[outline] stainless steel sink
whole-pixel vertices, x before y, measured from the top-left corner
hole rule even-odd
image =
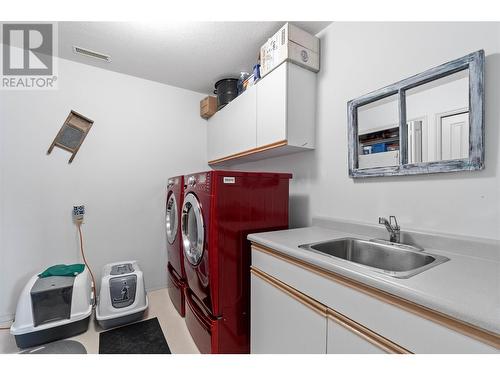
[[[298,246],[309,251],[350,262],[396,278],[408,278],[449,260],[449,258],[424,252],[420,249],[413,250],[407,246],[403,247],[396,244],[384,243],[364,240],[353,238],[342,238],[333,240]]]

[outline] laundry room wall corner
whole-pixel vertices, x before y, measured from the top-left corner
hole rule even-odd
[[[102,267],[107,263],[132,259],[138,261],[143,271],[147,289],[151,290],[166,286],[166,271],[165,196],[168,177],[206,169],[206,121],[199,117],[199,104],[202,94],[66,60],[58,59],[59,73],[58,89],[50,91],[0,91],[0,193],[0,317],[6,320],[13,315],[19,293],[30,276],[53,264],[80,262],[77,230],[71,219],[71,211],[74,204],[85,204],[86,214],[82,225],[86,255],[99,283]],[[73,162],[68,164],[69,153],[56,148],[50,155],[46,155],[47,149],[71,109],[94,119],[94,124]]]

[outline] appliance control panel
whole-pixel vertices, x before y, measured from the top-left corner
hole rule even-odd
[[[174,186],[179,184],[179,178],[177,177],[175,178],[169,178],[167,184],[167,189],[171,189]]]
[[[190,188],[199,191],[209,192],[210,190],[210,177],[211,175],[208,171],[207,173],[203,173],[187,176],[187,178],[185,178],[185,188]]]

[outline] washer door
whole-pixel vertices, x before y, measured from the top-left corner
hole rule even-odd
[[[178,229],[178,208],[176,199],[174,194],[172,193],[169,197],[167,201],[166,210],[166,227],[167,239],[170,244],[173,244],[176,238],[177,233]]]
[[[195,266],[201,261],[204,250],[204,227],[202,211],[198,200],[194,194],[188,193],[185,198],[182,211],[181,222],[181,228],[184,252],[185,256],[189,263]]]

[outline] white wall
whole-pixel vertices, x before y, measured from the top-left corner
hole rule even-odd
[[[72,204],[85,204],[87,213],[83,227],[86,255],[98,278],[103,265],[108,262],[133,259],[138,260],[145,274],[146,286],[151,289],[166,285],[166,261],[164,221],[165,186],[168,177],[206,169],[206,122],[199,117],[199,102],[203,95],[185,90],[64,60],[59,60],[59,90],[39,92],[27,91],[0,91],[0,212],[0,321],[9,319],[14,312],[18,294],[30,276],[50,265],[80,261],[77,233],[71,219]],[[50,156],[45,154],[48,148],[71,108],[96,121],[72,164],[67,164],[70,154],[56,147]]]
[[[500,239],[500,176],[499,156],[500,98],[500,23],[334,23],[321,33],[321,69],[318,82],[317,150],[283,157],[238,165],[235,169],[292,171],[294,176],[291,186],[291,226],[310,225],[312,216],[325,216],[377,224],[377,216],[396,215],[402,227]],[[478,49],[484,49],[486,54],[486,167],[483,171],[430,175],[363,179],[353,180],[348,177],[347,157],[347,101]]]

